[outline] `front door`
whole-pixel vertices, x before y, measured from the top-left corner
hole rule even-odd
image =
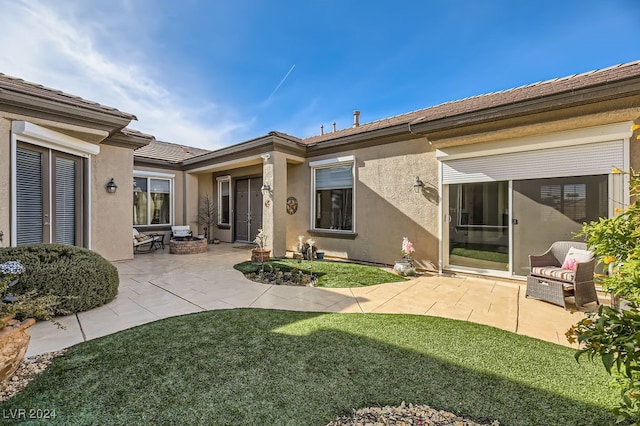
[[[235,185],[235,240],[240,241],[253,241],[258,233],[258,229],[262,227],[262,200],[261,187],[263,182],[262,177],[255,178],[237,179]]]

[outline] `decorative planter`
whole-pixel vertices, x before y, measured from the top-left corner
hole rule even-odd
[[[415,269],[412,260],[408,259],[403,259],[395,261],[394,270],[397,273],[402,276],[415,275]]]
[[[271,250],[269,249],[253,249],[251,253],[252,253],[251,257],[251,261],[255,263],[262,263],[270,260],[270,254]]]
[[[6,326],[0,329],[0,382],[11,376],[19,366],[26,353],[30,338],[30,336],[27,329],[36,323],[34,319],[27,319],[21,322],[16,320],[9,320]]]
[[[323,260],[324,258],[324,252],[320,251],[318,251],[317,250],[316,255],[317,260]]]

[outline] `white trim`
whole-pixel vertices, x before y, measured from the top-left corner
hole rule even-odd
[[[436,159],[443,161],[475,157],[480,157],[511,153],[588,144],[593,143],[617,140],[628,139],[631,135],[631,126],[633,122],[629,121],[620,123],[552,133],[534,136],[508,139],[502,141],[481,143],[437,149],[436,154]]]
[[[82,157],[87,158],[91,155],[97,155],[100,151],[99,145],[89,143],[73,137],[24,121],[12,121],[12,134],[17,136],[18,140],[40,146],[59,151]]]
[[[217,224],[220,225],[231,226],[232,216],[232,208],[231,208],[233,200],[232,192],[231,177],[229,174],[224,176],[220,176],[216,178],[217,184],[217,208],[218,212],[217,217]],[[223,223],[221,220],[222,208],[221,210],[222,200],[222,189],[221,187],[224,182],[227,182],[229,186],[229,197],[228,206],[229,214],[228,223]]]
[[[327,159],[314,161],[309,162],[309,168],[318,168],[329,167],[338,165],[342,163],[348,163],[352,162],[355,163],[355,155],[348,155],[350,156],[345,156]]]
[[[173,225],[175,220],[175,174],[157,172],[137,171],[134,170],[133,178],[143,178],[147,180],[147,192],[146,190],[147,198],[147,215],[148,223],[151,219],[151,203],[149,202],[150,196],[150,179],[168,180],[170,184],[170,215],[168,223],[162,223],[154,224],[150,223],[142,224],[133,224],[134,227],[162,226]],[[133,197],[132,199],[132,207],[133,205]]]
[[[134,170],[133,173],[134,177],[146,177],[157,178],[174,179],[176,174],[172,173],[156,172],[152,171],[138,170]]]

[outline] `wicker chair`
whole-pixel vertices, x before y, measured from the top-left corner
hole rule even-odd
[[[576,306],[580,307],[591,302],[599,303],[594,282],[594,270],[596,263],[596,258],[586,262],[577,262],[575,271],[561,268],[565,258],[571,247],[586,250],[587,244],[573,241],[560,241],[555,243],[543,254],[538,256],[534,255],[529,255],[530,265],[530,274],[527,279],[526,297],[531,297],[543,300],[567,308],[565,298],[574,295]]]

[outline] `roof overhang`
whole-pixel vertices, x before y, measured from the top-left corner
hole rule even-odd
[[[125,128],[119,131],[101,143],[101,144],[133,149],[134,150],[147,145],[156,139],[154,136],[146,134],[130,129]]]
[[[568,119],[583,115],[596,114],[619,110],[633,110],[640,107],[640,76],[629,79],[596,85],[566,92],[543,96],[514,103],[478,110],[470,111],[465,113],[431,120],[427,117],[418,118],[409,123],[409,130],[414,134],[426,137],[431,143],[436,144],[441,140],[470,135],[495,131],[509,127],[528,125],[549,121]]]

